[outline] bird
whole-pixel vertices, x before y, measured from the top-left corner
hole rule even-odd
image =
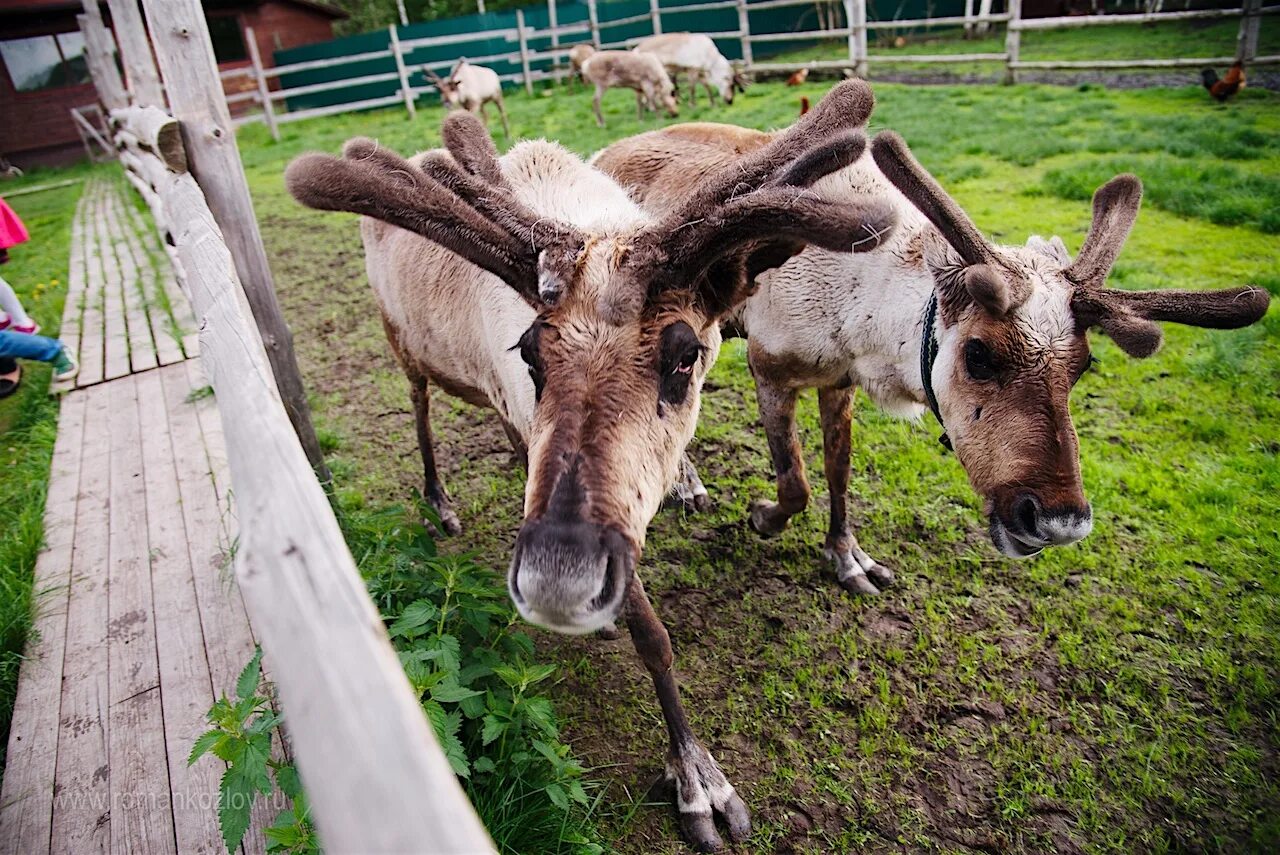
[[[809,68],[801,68],[791,75],[786,82],[786,85],[791,86],[798,86],[805,82],[809,73]]]
[[[810,107],[810,100],[806,97],[802,96],[800,99],[800,115],[803,116],[809,111]]]
[[[1219,102],[1225,102],[1245,86],[1245,73],[1242,61],[1236,61],[1227,72],[1225,77],[1220,79],[1213,69],[1204,69],[1201,75],[1204,88]]]

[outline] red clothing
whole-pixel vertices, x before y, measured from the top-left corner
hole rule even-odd
[[[0,249],[6,249],[29,240],[29,233],[17,214],[0,197]]]

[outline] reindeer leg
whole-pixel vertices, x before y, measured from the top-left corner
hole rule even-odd
[[[700,852],[717,851],[723,845],[712,818],[716,812],[723,818],[732,842],[741,842],[751,834],[749,811],[707,749],[693,733],[679,699],[678,688],[672,668],[673,654],[668,633],[652,608],[639,578],[634,576],[627,595],[626,616],[632,640],[640,657],[651,674],[667,728],[670,742],[666,771],[667,782],[674,783],[682,832],[693,847]]]
[[[429,394],[427,377],[415,370],[406,368],[415,415],[418,440],[424,471],[424,496],[429,504],[437,511],[444,535],[458,535],[461,531],[461,525],[439,477],[434,458],[432,436],[429,421]]]
[[[504,131],[504,136],[509,139],[510,137],[510,132],[508,118],[505,108],[504,100],[500,95],[495,101],[495,103],[499,112]]]
[[[696,107],[697,103],[697,92],[700,81],[700,76],[698,72],[694,71],[690,71],[689,75],[690,105]]]
[[[643,120],[644,116],[644,110],[646,102],[646,94],[640,90],[636,90],[637,116],[638,120]]]
[[[893,581],[893,573],[869,557],[860,547],[847,522],[847,493],[850,476],[851,414],[854,387],[819,389],[819,403],[824,442],[824,464],[830,495],[830,522],[825,548],[826,556],[834,562],[839,583],[850,593],[874,595],[880,593],[876,585],[886,586]]]
[[[691,513],[707,511],[711,504],[707,490],[698,475],[697,471],[686,450],[681,458],[679,476],[672,489],[671,499],[673,503],[683,507],[686,511]]]
[[[760,357],[749,349],[749,360],[756,383],[759,408],[767,437],[777,481],[778,501],[758,500],[751,503],[749,522],[754,530],[764,536],[776,535],[784,529],[789,519],[807,506],[810,490],[806,477],[795,419],[795,410],[798,391],[770,378],[767,371],[759,367]]]
[[[603,128],[606,125],[601,112],[601,100],[605,89],[600,85],[596,83],[596,90],[592,105],[596,120],[598,126]]]

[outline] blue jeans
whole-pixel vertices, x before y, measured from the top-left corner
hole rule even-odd
[[[55,361],[62,350],[62,344],[59,340],[37,335],[31,335],[0,329],[0,357],[14,357],[51,363]]]

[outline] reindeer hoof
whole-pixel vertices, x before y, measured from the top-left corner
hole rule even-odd
[[[453,510],[446,505],[437,505],[433,503],[432,506],[436,511],[439,519],[438,523],[430,518],[424,519],[424,525],[433,530],[441,537],[457,536],[463,531],[459,518]]]
[[[840,577],[839,582],[843,588],[851,594],[860,595],[876,596],[880,594],[880,590],[870,581],[865,573],[860,572]]]
[[[763,537],[771,537],[780,533],[786,527],[787,519],[784,515],[779,523],[778,506],[776,502],[761,499],[752,502],[749,509],[749,523],[751,528]]]
[[[751,828],[749,811],[706,748],[697,742],[683,751],[681,756],[670,758],[666,776],[674,781],[677,807],[679,811],[681,831],[691,846],[700,852],[714,852],[721,849],[723,842],[716,829],[715,816],[720,815],[732,843],[742,842],[750,836]]]
[[[600,639],[608,641],[616,640],[621,637],[621,633],[614,622],[610,622],[597,631],[597,635]]]
[[[873,563],[865,569],[866,575],[881,589],[891,586],[895,582],[895,577],[892,571],[888,568],[878,563]]]

